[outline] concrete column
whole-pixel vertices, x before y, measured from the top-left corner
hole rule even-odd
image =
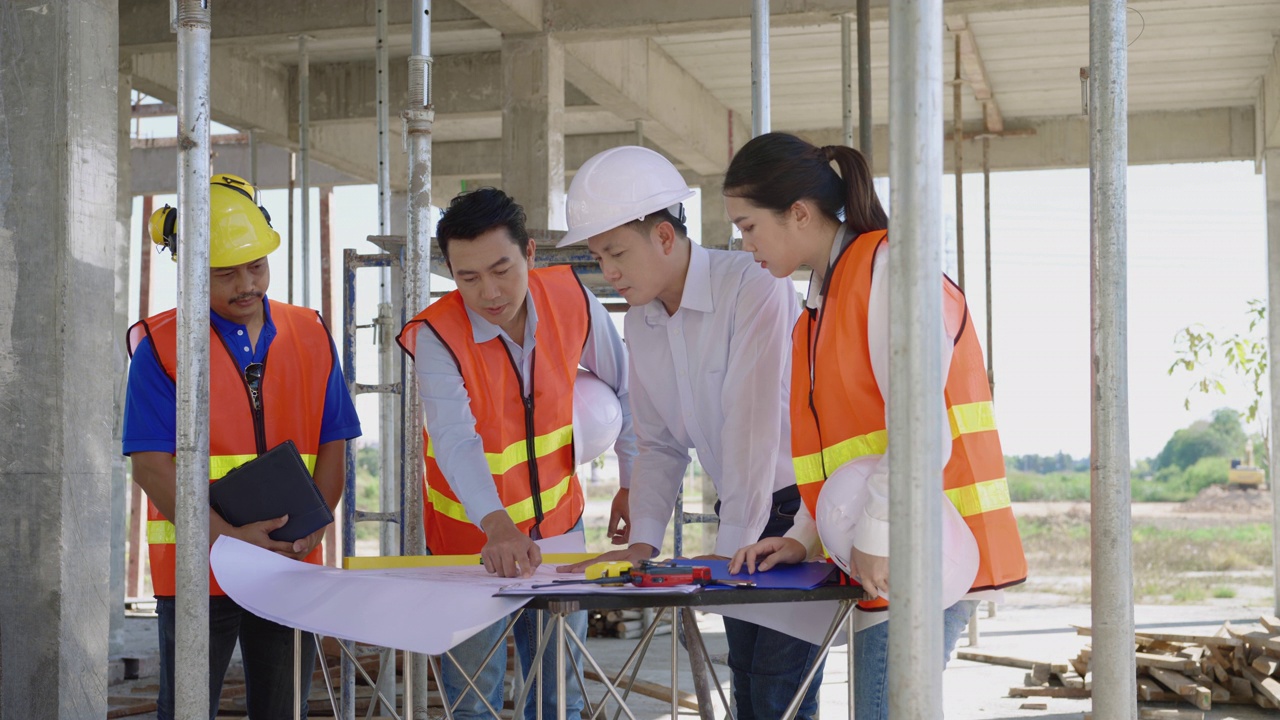
[[[126,458],[120,453],[127,372],[127,352],[125,339],[128,323],[132,197],[130,185],[131,168],[128,160],[120,160],[117,167],[115,240],[114,313],[112,329],[112,355],[115,369],[112,472],[110,598],[110,619],[109,652],[113,657],[124,653],[124,600],[126,595],[127,509],[130,492]],[[127,62],[118,74],[118,159],[130,158],[131,79]]]
[[[528,227],[535,229],[565,229],[564,136],[564,54],[563,44],[546,34],[503,36],[501,55],[503,79],[502,164],[502,188],[526,209]]]
[[[112,372],[103,372],[102,349],[112,347],[115,325],[118,37],[118,12],[115,0],[83,0],[72,3],[46,3],[33,13],[10,3],[0,4],[4,41],[0,43],[0,413],[9,420],[0,436],[0,486],[6,490],[0,512],[0,572],[5,588],[0,598],[0,717],[37,720],[106,717],[110,586],[109,575],[113,463],[120,447],[112,445],[114,408]]]
[[[701,191],[701,229],[703,246],[709,248],[728,249],[732,235],[732,226],[725,212],[723,196],[723,176],[703,176],[697,180]]]
[[[1268,148],[1265,153],[1269,301],[1268,306],[1269,354],[1270,358],[1280,357],[1280,148]],[[1280,428],[1280,366],[1273,362],[1269,365],[1270,381],[1270,414],[1271,420],[1269,457],[1268,461],[1269,477],[1268,483],[1271,489],[1273,502],[1273,568],[1280,568],[1280,493],[1276,493],[1276,480],[1280,473],[1276,468],[1280,452],[1280,439],[1277,432]],[[1280,573],[1273,572],[1274,588],[1274,606],[1280,614]]]

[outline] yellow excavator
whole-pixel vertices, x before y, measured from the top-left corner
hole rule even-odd
[[[1246,443],[1246,458],[1244,464],[1238,459],[1232,459],[1228,476],[1227,489],[1262,489],[1265,483],[1264,471],[1255,466],[1252,443]]]

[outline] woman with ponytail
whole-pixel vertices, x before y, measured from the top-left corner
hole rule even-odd
[[[731,570],[764,571],[777,565],[828,555],[860,583],[874,600],[860,604],[855,619],[855,715],[861,720],[888,718],[889,483],[886,411],[888,376],[888,218],[876,195],[868,162],[857,150],[842,146],[818,147],[786,133],[769,133],[750,140],[734,157],[725,177],[724,192],[727,215],[742,234],[743,248],[776,277],[788,277],[803,266],[812,270],[806,307],[793,331],[790,406],[792,454],[803,506],[791,531],[781,538],[767,538],[736,552]],[[1003,461],[982,354],[961,290],[947,278],[939,278],[944,286],[944,334],[939,338],[944,376],[936,379],[946,398],[935,419],[954,440],[940,449],[944,473],[937,481],[951,503],[944,503],[944,584],[960,589],[944,596],[944,665],[978,599],[995,598],[1000,589],[1026,580],[1026,564],[1009,501]]]

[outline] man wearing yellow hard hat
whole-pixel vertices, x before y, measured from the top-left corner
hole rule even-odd
[[[294,442],[331,510],[342,495],[346,441],[361,434],[358,418],[337,362],[335,345],[320,315],[312,310],[266,299],[271,274],[267,257],[281,243],[266,211],[256,203],[254,188],[239,177],[223,174],[212,177],[210,191],[210,481],[287,440]],[[147,528],[153,586],[157,601],[161,666],[158,719],[169,720],[174,712],[175,564],[175,491],[177,310],[169,310],[136,323],[129,331],[130,365],[124,419],[123,452],[131,458],[133,478],[149,496]],[[291,718],[293,705],[293,630],[250,614],[227,596],[210,573],[210,717],[215,717],[224,674],[238,640],[244,665],[249,718]],[[285,524],[288,516],[234,527],[211,509],[209,540],[226,534],[298,560],[321,564],[323,529],[292,543],[272,540],[268,534]],[[174,253],[183,252],[176,228],[176,209],[165,206],[149,219],[152,240]],[[303,633],[300,683],[305,708],[315,656],[314,641]]]

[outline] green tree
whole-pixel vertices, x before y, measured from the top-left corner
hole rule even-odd
[[[1255,423],[1263,452],[1255,454],[1262,459],[1263,466],[1269,466],[1269,422],[1263,403],[1268,396],[1269,366],[1266,331],[1266,302],[1260,298],[1247,301],[1249,322],[1247,331],[1222,338],[1198,323],[1185,327],[1175,335],[1175,360],[1168,370],[1170,375],[1180,371],[1193,375],[1193,382],[1184,401],[1184,407],[1189,408],[1192,394],[1226,394],[1226,384],[1230,381],[1243,383],[1251,392],[1251,401],[1244,414],[1244,423]],[[1231,454],[1238,456],[1243,453],[1244,439],[1231,446]],[[1157,469],[1165,465],[1158,462]]]
[[[1246,442],[1246,436],[1241,426],[1239,413],[1229,408],[1224,408],[1215,412],[1211,421],[1197,421],[1190,426],[1176,431],[1152,464],[1154,471],[1169,468],[1184,470],[1194,465],[1204,457],[1228,457],[1239,454]]]

